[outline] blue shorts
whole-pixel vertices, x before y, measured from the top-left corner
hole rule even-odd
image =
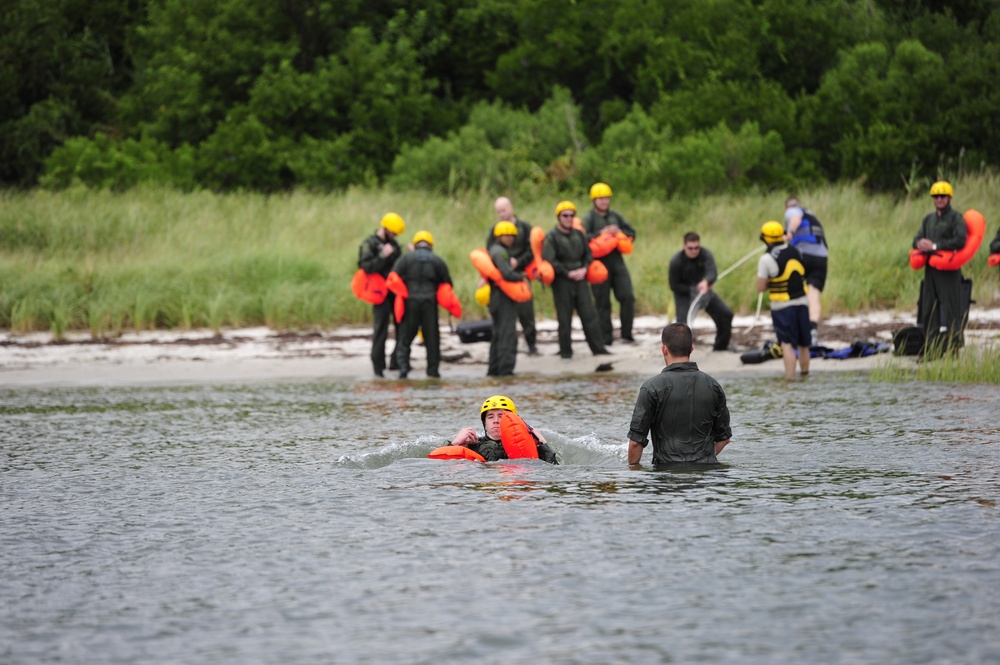
[[[776,336],[779,343],[789,343],[796,347],[809,347],[811,343],[811,334],[807,305],[795,305],[784,309],[771,311],[772,321]]]

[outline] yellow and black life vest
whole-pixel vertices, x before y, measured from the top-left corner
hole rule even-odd
[[[792,247],[786,246],[771,248],[770,253],[778,265],[778,276],[768,279],[769,293],[769,300],[774,301],[788,301],[802,297],[806,295],[807,289],[804,279],[805,270],[801,260],[801,256],[798,250]]]

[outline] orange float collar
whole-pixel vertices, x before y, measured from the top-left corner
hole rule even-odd
[[[500,420],[501,440],[505,452],[510,459],[538,459],[537,442],[524,421],[512,412],[508,411],[503,413]]]
[[[488,252],[482,248],[476,248],[470,254],[470,260],[481,276],[495,284],[512,300],[519,303],[531,300],[531,291],[529,283],[525,281],[512,282],[504,280],[499,270],[494,264]]]
[[[910,252],[909,261],[911,268],[918,270],[929,264],[933,268],[944,271],[953,271],[958,270],[970,260],[979,248],[985,235],[985,219],[983,215],[974,209],[970,209],[964,214],[967,230],[967,242],[960,250],[939,250],[932,252],[925,252],[915,249]]]
[[[383,303],[387,297],[389,291],[386,285],[386,280],[380,273],[366,273],[364,270],[359,268],[355,273],[352,279],[351,284],[352,292],[357,298],[374,305],[379,305]]]
[[[464,460],[484,462],[486,461],[483,456],[463,446],[458,446],[450,445],[437,448],[432,451],[428,454],[428,458],[439,460]]]

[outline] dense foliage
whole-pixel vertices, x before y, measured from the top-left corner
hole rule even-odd
[[[117,190],[151,182],[189,189],[282,191],[298,187],[323,191],[378,184],[451,193],[462,189],[530,193],[541,188],[578,191],[600,178],[634,194],[698,194],[756,188],[799,187],[822,181],[860,181],[876,191],[913,187],[936,177],[1000,166],[1000,4],[990,0],[642,0],[383,0],[217,0],[11,0],[0,15],[0,185],[62,187],[74,183]]]

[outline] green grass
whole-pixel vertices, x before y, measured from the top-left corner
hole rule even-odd
[[[493,196],[477,192],[448,197],[418,192],[355,189],[327,195],[298,192],[283,195],[186,193],[162,189],[139,189],[124,193],[72,189],[61,192],[0,193],[0,328],[21,332],[48,330],[59,336],[73,330],[89,331],[96,338],[130,330],[265,325],[274,329],[308,329],[369,322],[371,308],[352,296],[349,285],[360,242],[376,229],[383,213],[393,209],[407,220],[406,243],[421,229],[428,229],[436,238],[436,250],[448,263],[468,320],[489,316],[472,298],[478,277],[467,258],[470,250],[481,245],[494,219]],[[909,269],[906,258],[921,217],[933,208],[927,196],[896,200],[888,196],[869,196],[858,186],[824,187],[796,193],[823,220],[831,246],[830,276],[823,296],[824,314],[853,314],[878,308],[914,312],[920,275]],[[626,259],[635,284],[638,314],[669,314],[674,307],[667,285],[667,265],[688,230],[696,230],[715,255],[721,272],[757,246],[761,223],[782,217],[785,192],[713,197],[690,200],[636,200],[619,191],[612,203],[638,230],[634,253]],[[956,183],[958,208],[974,207],[986,215],[990,239],[1000,212],[1000,176],[980,175]],[[717,283],[718,292],[738,313],[751,314],[756,306],[755,260],[749,260]],[[985,247],[964,270],[975,280],[974,298],[980,307],[993,306],[998,271],[987,268]],[[532,200],[515,200],[518,215],[546,229],[554,225],[553,208],[563,193]],[[555,317],[550,293],[536,285],[536,309],[540,317]],[[572,197],[583,212],[590,206],[585,191]]]
[[[870,375],[874,380],[890,382],[922,381],[989,384],[1000,385],[1000,341],[994,338],[971,343],[967,342],[957,358],[949,356],[929,362],[915,364],[912,358],[887,357],[881,358],[876,368],[871,371]]]

